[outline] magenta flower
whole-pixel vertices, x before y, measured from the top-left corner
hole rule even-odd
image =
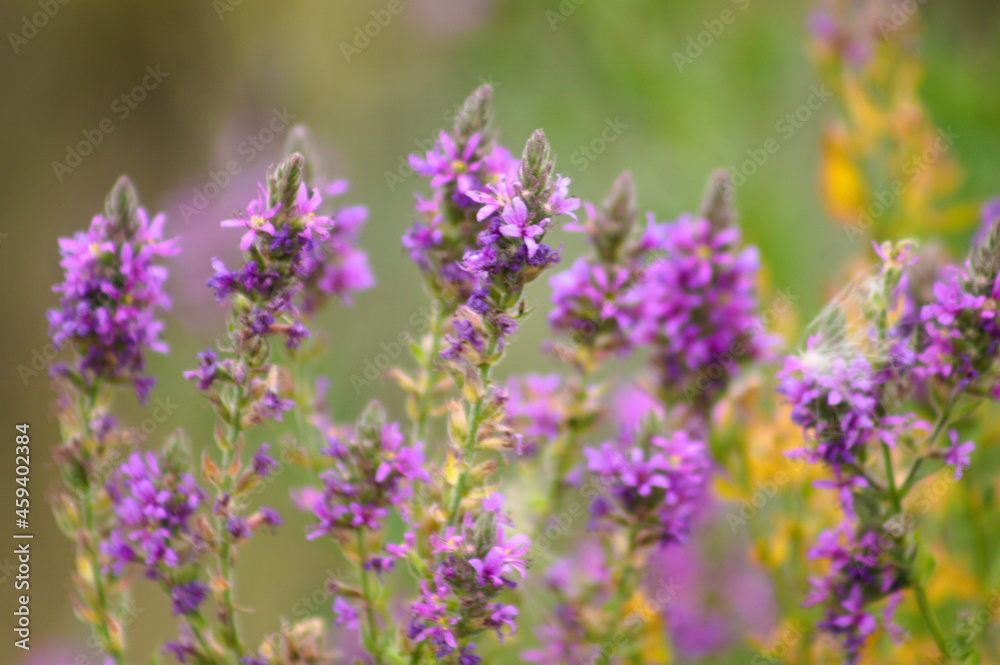
[[[222,227],[236,228],[241,227],[247,229],[240,241],[240,251],[246,251],[250,248],[257,236],[257,232],[263,232],[273,237],[276,229],[271,221],[275,217],[281,206],[280,202],[269,208],[267,206],[268,193],[262,185],[258,184],[259,193],[258,198],[252,201],[247,208],[247,216],[227,219],[221,222]]]
[[[525,534],[517,534],[508,539],[505,539],[503,526],[499,526],[497,530],[497,543],[496,547],[502,552],[505,566],[519,573],[523,579],[526,575],[526,566],[525,557],[527,556],[530,545],[530,539]]]
[[[954,479],[959,481],[962,477],[964,469],[968,467],[971,460],[970,455],[975,449],[975,444],[971,441],[967,441],[959,445],[957,432],[952,428],[949,432],[949,437],[952,443],[946,455],[946,463],[955,467]]]
[[[94,217],[88,230],[59,240],[61,266],[65,273],[65,280],[52,289],[60,295],[60,306],[47,312],[50,336],[57,349],[70,342],[81,356],[73,368],[59,363],[53,371],[65,375],[77,374],[89,386],[96,378],[108,381],[131,380],[140,400],[144,401],[153,382],[153,378],[144,375],[146,351],[165,353],[168,347],[158,338],[164,325],[157,318],[159,311],[171,308],[171,301],[162,288],[168,271],[155,263],[156,258],[177,253],[176,240],[164,240],[162,236],[165,217],[159,214],[150,221],[145,210],[133,203],[130,207],[113,211],[110,217],[99,215]],[[112,191],[112,199],[136,200],[136,193],[127,178],[121,178]]]
[[[384,424],[382,434],[382,460],[376,471],[375,481],[380,483],[385,481],[390,475],[394,471],[404,478],[409,479],[417,478],[426,481],[430,480],[428,473],[422,466],[424,459],[423,455],[418,446],[409,447],[403,446],[404,438],[397,422]]]
[[[549,219],[542,220],[541,224],[528,224],[527,207],[521,197],[515,197],[503,210],[502,215],[503,223],[498,229],[501,234],[508,237],[521,238],[527,248],[529,257],[533,258],[538,249],[538,244],[535,238],[544,233],[544,225]]]
[[[495,628],[500,644],[504,644],[504,638],[503,627],[507,625],[510,629],[509,634],[514,634],[516,631],[516,619],[518,615],[518,609],[512,605],[504,605],[501,603],[496,603],[490,606],[491,613],[484,619],[484,625]]]
[[[305,183],[301,183],[296,194],[296,198],[291,211],[292,216],[301,221],[304,227],[301,237],[312,239],[314,232],[321,240],[329,239],[330,229],[334,224],[334,220],[330,216],[315,215],[322,202],[322,197],[318,189],[314,189],[310,192]]]
[[[556,186],[555,190],[548,200],[544,207],[545,213],[550,217],[554,217],[560,215],[567,215],[577,222],[577,216],[572,212],[580,208],[581,202],[579,198],[569,198],[569,193],[568,189],[571,181],[568,177],[562,175],[558,175],[556,181]]]
[[[450,552],[458,552],[461,545],[464,539],[464,535],[453,526],[447,527],[443,537],[435,533],[430,537],[431,551],[436,554]]]
[[[357,611],[341,597],[337,596],[331,606],[335,616],[333,625],[344,626],[351,630],[356,630],[359,624]]]
[[[485,558],[475,558],[469,559],[468,563],[477,572],[479,583],[485,585],[489,583],[496,587],[504,586],[505,580],[502,576],[507,569],[506,559],[504,551],[501,547],[494,546],[487,554]]]
[[[485,190],[465,192],[467,196],[474,201],[482,205],[476,216],[477,221],[482,221],[509,205],[518,193],[515,186],[516,180],[508,177],[504,174],[499,174],[496,184],[488,184]]]
[[[422,159],[415,155],[410,156],[410,164],[420,175],[433,177],[429,185],[433,188],[441,187],[450,182],[455,181],[458,192],[463,193],[474,187],[478,181],[469,173],[478,170],[482,161],[471,161],[480,141],[480,134],[476,133],[471,136],[460,151],[451,137],[442,130],[439,135],[439,142],[435,149],[426,154],[426,159]]]

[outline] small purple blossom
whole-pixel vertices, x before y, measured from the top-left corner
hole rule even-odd
[[[139,562],[145,565],[148,575],[155,577],[163,570],[177,567],[185,550],[192,546],[189,535],[191,518],[204,499],[204,494],[189,475],[164,470],[153,453],[133,453],[121,467],[119,484],[114,487],[113,497],[118,521],[117,529],[103,546],[103,550],[113,561],[112,567],[119,570],[124,563]]]
[[[175,586],[171,590],[171,596],[173,611],[174,615],[186,615],[195,613],[209,590],[207,586],[197,581],[187,583]]]
[[[243,228],[247,229],[240,241],[240,250],[245,252],[250,249],[257,237],[258,233],[265,233],[271,236],[276,235],[275,227],[271,220],[275,218],[282,205],[278,203],[272,206],[268,206],[268,194],[263,185],[258,184],[258,198],[252,201],[247,207],[247,212],[246,216],[227,219],[222,221],[220,226],[230,228]]]
[[[954,467],[954,479],[959,481],[962,477],[964,469],[969,466],[971,459],[971,454],[976,448],[975,444],[971,441],[967,441],[963,443],[959,444],[958,434],[953,428],[949,432],[951,444],[946,455],[946,463]]]
[[[338,596],[333,602],[332,609],[335,616],[333,625],[344,626],[351,630],[357,630],[359,625],[358,612],[349,604],[342,597]]]

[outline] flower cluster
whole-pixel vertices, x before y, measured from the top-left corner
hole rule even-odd
[[[554,331],[570,334],[582,346],[591,349],[600,356],[614,350],[630,351],[630,343],[620,326],[624,296],[642,275],[643,247],[629,242],[637,217],[634,182],[627,170],[617,178],[605,203],[600,209],[588,202],[584,204],[586,218],[584,223],[566,226],[567,230],[584,232],[594,249],[594,256],[578,258],[569,269],[550,278],[554,308],[549,317],[549,322]]]
[[[840,638],[850,662],[856,662],[866,637],[874,633],[879,621],[865,608],[893,594],[885,609],[889,616],[900,600],[897,592],[911,587],[920,599],[924,594],[920,570],[916,570],[921,548],[909,528],[897,523],[905,496],[923,476],[945,464],[954,468],[955,479],[961,478],[976,444],[962,440],[951,425],[960,398],[986,394],[995,380],[992,374],[996,343],[991,300],[997,272],[1000,238],[994,231],[974,249],[964,271],[949,269],[943,281],[935,282],[931,296],[923,295],[914,280],[922,280],[910,242],[875,246],[883,265],[877,275],[863,284],[856,299],[836,304],[823,316],[802,352],[786,359],[778,390],[791,405],[790,419],[801,427],[812,446],[792,453],[829,468],[832,478],[815,481],[817,487],[835,490],[846,520],[838,529],[822,536],[813,556],[830,561],[830,570],[809,602],[825,604],[827,617],[818,627]],[[911,468],[902,482],[896,476],[894,466],[905,459]],[[856,333],[846,321],[861,314]],[[949,442],[939,443],[939,437],[947,430]],[[932,425],[923,420],[924,413],[936,422]]]
[[[813,589],[805,605],[823,604],[826,614],[817,626],[842,641],[847,664],[852,665],[860,660],[860,652],[866,638],[875,632],[878,626],[878,618],[865,610],[869,604],[888,597],[881,619],[888,633],[898,640],[902,635],[902,630],[893,623],[894,612],[902,598],[900,590],[905,584],[905,573],[892,563],[891,553],[899,546],[898,540],[888,532],[867,531],[855,536],[848,525],[844,524],[819,536],[817,545],[809,553],[809,558],[829,561],[829,570],[825,577],[810,579]]]
[[[118,527],[104,545],[104,551],[111,559],[116,575],[120,574],[125,564],[135,562],[145,567],[146,576],[157,579],[168,579],[172,577],[171,571],[190,561],[199,546],[198,540],[192,532],[192,518],[206,497],[190,475],[162,465],[153,453],[137,453],[130,456],[120,469],[120,482],[109,487],[118,517]],[[194,587],[180,592],[176,602],[183,604],[182,599],[194,599]]]
[[[789,356],[779,376],[781,381],[778,391],[791,402],[791,419],[805,431],[815,443],[815,447],[807,453],[813,461],[821,461],[830,466],[839,478],[844,472],[843,465],[858,465],[866,461],[867,447],[877,436],[888,436],[887,431],[879,426],[884,413],[878,388],[883,383],[868,359],[861,353],[833,355],[822,335],[814,335],[808,340],[805,352],[798,356]]]
[[[374,278],[369,267],[367,254],[357,247],[361,228],[367,219],[368,211],[365,206],[350,206],[334,210],[330,215],[333,222],[326,239],[312,239],[300,266],[299,275],[304,285],[303,308],[308,313],[314,312],[331,296],[339,298],[346,304],[351,304],[353,293],[371,288],[374,284]],[[328,197],[340,195],[348,189],[348,183],[343,180],[338,180],[325,187],[324,194]]]
[[[443,536],[431,536],[432,553],[439,558],[431,579],[421,582],[421,595],[411,606],[411,616],[407,625],[407,636],[415,642],[426,642],[433,647],[436,658],[440,659],[456,651],[460,652],[459,661],[465,665],[475,665],[482,660],[473,653],[477,646],[468,639],[485,629],[493,629],[502,643],[506,634],[516,632],[518,612],[516,606],[497,601],[498,596],[506,590],[517,588],[516,575],[523,579],[526,573],[526,557],[530,544],[529,538],[521,533],[507,537],[497,516],[503,507],[500,500],[493,505],[494,511],[485,511],[474,521],[468,513],[459,528],[448,527]]]
[[[429,481],[429,477],[422,465],[424,460],[419,443],[408,446],[397,422],[386,422],[381,407],[373,403],[362,418],[354,437],[345,441],[334,432],[328,438],[328,446],[321,451],[332,460],[332,468],[322,472],[323,490],[308,489],[300,492],[297,499],[302,507],[313,512],[320,521],[309,530],[308,538],[313,539],[321,536],[364,529],[378,530],[393,506],[405,510],[404,502],[412,495],[413,481]]]
[[[531,449],[556,439],[564,431],[569,415],[564,396],[564,381],[559,374],[542,375],[530,374],[520,377],[513,377],[507,384],[509,400],[506,406],[506,422],[523,440],[523,444]]]
[[[995,361],[1000,350],[1000,315],[997,310],[1000,299],[1000,220],[994,219],[987,234],[978,243],[962,270],[953,267],[942,281],[936,282],[933,289],[935,298],[921,309],[920,315],[926,340],[919,352],[919,361],[926,367],[921,373],[939,378],[956,385],[961,391],[972,385],[989,390],[996,384]]]
[[[611,496],[598,496],[592,508],[593,517],[602,522],[612,522],[630,526],[638,535],[636,545],[655,543],[665,545],[683,543],[690,527],[690,517],[696,501],[703,491],[708,475],[708,463],[704,444],[694,440],[682,429],[667,436],[626,430],[619,441],[584,450],[588,463],[588,469],[597,476]]]
[[[140,400],[144,401],[155,380],[145,374],[145,353],[150,350],[165,353],[168,347],[158,338],[163,325],[157,318],[159,311],[170,308],[170,300],[162,289],[168,270],[156,264],[156,258],[177,253],[176,239],[163,240],[164,215],[160,214],[150,220],[145,210],[139,206],[134,188],[126,177],[122,177],[108,196],[104,214],[95,216],[88,230],[60,240],[61,265],[66,279],[53,290],[61,294],[60,308],[49,310],[50,335],[57,349],[70,341],[80,356],[75,368],[61,365],[56,370],[90,387],[98,379],[113,382],[128,380],[133,383]]]
[[[689,399],[696,396],[706,400],[722,390],[736,358],[751,361],[764,357],[768,348],[768,336],[760,334],[757,312],[756,281],[759,265],[756,248],[739,248],[739,230],[733,226],[720,228],[707,218],[683,216],[673,223],[651,224],[645,232],[653,252],[662,253],[647,266],[645,278],[627,295],[622,324],[632,345],[651,345],[660,386],[664,388],[671,386]],[[707,371],[713,365],[719,365],[719,372]]]
[[[494,190],[477,192],[475,196],[482,206],[477,216],[483,228],[476,237],[476,248],[467,250],[460,264],[462,269],[475,277],[475,284],[467,303],[453,321],[454,334],[447,339],[449,346],[442,353],[442,357],[454,359],[471,349],[478,353],[483,351],[483,338],[488,339],[487,357],[503,347],[505,338],[517,330],[517,318],[525,309],[521,298],[524,288],[547,268],[559,261],[559,251],[541,242],[545,235],[554,225],[554,216],[569,214],[579,206],[579,200],[568,198],[569,179],[554,173],[554,159],[544,133],[539,130],[527,141],[516,180],[508,182],[508,198]],[[485,336],[475,329],[484,327]]]
[[[245,253],[245,262],[240,269],[230,272],[219,259],[213,259],[214,274],[208,281],[220,302],[232,301],[241,342],[274,334],[284,334],[287,346],[294,348],[310,333],[302,322],[297,298],[301,293],[304,308],[310,313],[332,294],[348,300],[352,292],[370,287],[373,283],[365,254],[355,247],[359,228],[368,213],[362,207],[347,208],[332,215],[322,213],[323,198],[319,189],[309,187],[303,179],[306,158],[296,153],[277,166],[268,176],[268,185],[258,184],[258,197],[249,204],[244,215],[221,222],[222,226],[244,229],[239,248]],[[347,184],[339,180],[326,188],[327,194],[335,195],[344,192]]]
[[[740,233],[729,207],[731,187],[727,177],[718,173],[711,182],[705,206],[698,216],[684,215],[672,223],[657,223],[651,213],[641,237],[630,238],[636,219],[635,188],[627,171],[616,180],[601,210],[588,203],[586,223],[572,228],[586,232],[595,256],[578,259],[569,270],[552,278],[554,308],[549,321],[555,330],[572,334],[578,343],[600,357],[611,351],[627,353],[639,348],[649,348],[663,398],[682,396],[690,403],[708,404],[725,388],[737,364],[765,359],[774,342],[757,319],[756,280],[760,265],[755,247],[740,247]]]
[[[422,218],[403,235],[403,245],[422,272],[431,294],[453,307],[468,299],[474,284],[473,276],[461,265],[466,252],[475,246],[483,217],[481,199],[487,194],[497,201],[509,201],[510,183],[516,178],[518,163],[506,148],[497,144],[492,126],[491,87],[484,84],[467,99],[456,116],[453,129],[449,132],[442,130],[433,148],[422,157],[417,155],[410,156],[410,164],[419,175],[431,178],[430,185],[434,190],[431,199],[425,200],[418,195],[416,207]]]

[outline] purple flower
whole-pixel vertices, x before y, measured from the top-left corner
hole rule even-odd
[[[488,553],[485,558],[475,558],[469,559],[468,563],[476,572],[481,585],[491,584],[496,587],[503,586],[507,581],[501,576],[507,569],[506,557],[504,552],[501,548],[494,546]]]
[[[79,359],[74,367],[58,366],[57,371],[78,374],[88,385],[98,378],[108,381],[129,380],[143,402],[155,379],[144,375],[146,351],[165,353],[168,347],[158,337],[164,324],[156,318],[160,310],[169,309],[171,302],[162,289],[168,272],[156,263],[157,258],[177,253],[176,241],[162,239],[165,217],[161,214],[150,220],[145,210],[133,203],[94,217],[88,230],[59,240],[62,267],[65,273],[65,280],[52,289],[60,295],[60,308],[47,311],[50,338],[58,349],[69,342],[79,352]],[[109,201],[136,201],[136,196],[131,183],[123,177],[115,186]]]
[[[261,417],[268,418],[272,418],[278,421],[282,421],[282,413],[290,410],[295,406],[294,401],[282,399],[278,397],[277,393],[270,389],[266,389],[261,400],[256,405],[257,412]]]
[[[270,449],[270,444],[264,442],[255,454],[252,461],[254,472],[261,477],[266,477],[272,471],[278,468],[278,462],[267,454]]]
[[[867,444],[879,433],[879,386],[885,380],[877,374],[869,361],[859,354],[835,355],[820,334],[808,339],[806,352],[800,356],[791,356],[786,359],[784,368],[778,375],[781,382],[778,390],[792,405],[791,417],[815,442],[816,446],[809,456],[814,461],[823,461],[838,470],[843,464],[853,464],[858,448]]]
[[[208,347],[204,352],[198,353],[199,369],[187,371],[183,372],[184,378],[188,380],[198,379],[198,386],[199,390],[208,390],[215,381],[218,370],[217,364],[218,358],[216,354]]]
[[[515,197],[503,210],[502,215],[503,223],[498,230],[503,236],[522,239],[527,248],[529,257],[533,257],[538,250],[539,245],[535,238],[543,234],[545,224],[550,220],[544,219],[538,224],[529,224],[527,207],[521,197]]]
[[[394,470],[400,476],[408,480],[416,478],[426,481],[430,480],[428,473],[422,466],[424,458],[418,447],[409,447],[403,446],[404,438],[397,423],[388,423],[383,426],[382,437],[382,460],[376,472],[375,481],[380,483],[385,481]]]
[[[458,192],[465,192],[474,187],[477,181],[469,174],[479,169],[481,162],[472,160],[480,141],[480,134],[474,133],[460,148],[446,132],[441,131],[435,149],[426,153],[426,160],[412,154],[409,159],[410,164],[419,175],[432,177],[430,184],[431,188],[439,188],[455,180]]]
[[[496,183],[487,185],[485,190],[466,192],[467,196],[474,201],[482,205],[476,216],[477,221],[482,221],[499,211],[506,208],[518,194],[515,186],[516,180],[508,177],[501,172]]]
[[[514,570],[520,574],[523,579],[526,575],[526,566],[525,557],[527,556],[530,545],[530,539],[525,534],[516,534],[509,539],[505,539],[504,534],[504,530],[502,526],[498,526],[497,531],[497,544],[495,548],[500,550],[502,554],[505,566],[509,569]]]
[[[579,198],[569,198],[569,194],[568,190],[571,180],[567,177],[560,175],[556,178],[555,190],[546,203],[544,208],[546,216],[553,217],[561,215],[566,215],[572,218],[576,222],[578,217],[572,212],[579,208],[581,203]]]
[[[590,470],[600,476],[615,498],[619,512],[616,518],[638,522],[639,529],[649,529],[658,534],[658,538],[663,545],[683,542],[689,528],[690,517],[696,502],[702,494],[707,475],[708,463],[704,446],[681,429],[669,437],[653,436],[649,438],[649,453],[644,452],[641,446],[630,444],[632,433],[624,432],[622,438],[629,447],[624,451],[618,446],[606,442],[599,450],[584,448]],[[593,510],[595,517],[603,517],[612,507],[605,504],[596,502]]]
[[[488,609],[491,613],[484,619],[484,626],[495,628],[501,644],[504,644],[504,638],[503,627],[507,625],[510,629],[509,634],[514,634],[516,631],[516,619],[518,615],[518,609],[512,605],[504,605],[501,603],[494,603]]]
[[[421,582],[421,596],[411,605],[412,619],[407,632],[409,638],[415,642],[427,641],[435,647],[435,653],[439,658],[450,653],[459,646],[451,627],[459,621],[459,616],[450,615],[445,600],[450,594],[449,587],[436,580],[430,584],[425,581]]]
[[[206,285],[215,290],[217,302],[223,303],[239,284],[240,275],[235,272],[230,272],[222,261],[215,257],[211,260],[212,266],[215,270],[214,275],[207,280]]]
[[[335,616],[333,625],[344,626],[351,630],[357,630],[359,625],[357,611],[341,597],[337,596],[333,602],[332,609]]]
[[[149,575],[155,577],[165,568],[174,568],[181,564],[181,553],[190,546],[190,521],[205,495],[189,475],[162,471],[159,462],[151,452],[145,454],[133,453],[121,467],[119,482],[114,485],[112,493],[118,522],[117,528],[102,546],[103,551],[112,559],[112,568],[118,572],[125,563],[142,561]]]
[[[949,437],[952,443],[946,455],[946,463],[955,468],[954,479],[959,481],[962,477],[964,469],[968,467],[970,463],[970,455],[975,449],[975,444],[971,441],[967,441],[963,443],[959,444],[958,439],[958,433],[953,429],[949,429]]]
[[[279,513],[268,507],[262,506],[259,511],[259,522],[272,527],[282,526],[283,521]]]
[[[172,605],[174,615],[186,615],[195,613],[209,590],[207,586],[197,581],[179,585],[172,587],[171,592]]]
[[[553,440],[558,437],[567,418],[566,409],[562,399],[562,377],[556,374],[550,375],[530,375],[512,378],[507,384],[510,397],[506,412],[507,419],[516,430],[528,439],[541,442]]]
[[[431,552],[435,554],[447,552],[458,552],[463,541],[464,537],[460,530],[453,526],[447,526],[444,537],[437,534],[432,534],[430,538]]]
[[[268,198],[267,190],[262,185],[258,184],[259,196],[247,206],[247,216],[227,219],[219,223],[222,227],[247,229],[240,241],[240,250],[245,252],[250,249],[259,232],[274,236],[276,232],[274,224],[270,220],[274,219],[281,207],[280,202],[269,208],[267,204]]]
[[[314,189],[310,192],[305,183],[300,183],[290,214],[304,227],[301,236],[312,241],[314,235],[325,241],[329,237],[330,229],[334,223],[332,218],[316,214],[322,202],[322,197],[318,189]]]
[[[758,360],[767,356],[773,341],[763,330],[763,324],[756,319],[757,301],[755,284],[759,268],[756,248],[739,249],[739,230],[732,227],[717,229],[705,219],[683,216],[671,224],[650,224],[642,243],[647,250],[662,254],[646,267],[645,276],[621,299],[617,321],[633,345],[652,345],[654,363],[663,386],[675,386],[690,401],[711,397],[724,387],[740,362]]]

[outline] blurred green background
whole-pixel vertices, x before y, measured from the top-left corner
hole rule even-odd
[[[380,398],[399,414],[399,393],[385,380],[355,389],[351,381],[400,333],[425,301],[416,271],[400,248],[399,237],[414,218],[412,190],[426,191],[426,183],[399,169],[406,157],[451,120],[456,105],[481,82],[492,82],[501,140],[517,154],[533,129],[544,127],[577,196],[598,200],[621,169],[633,170],[642,207],[665,219],[696,207],[709,171],[738,163],[775,133],[775,122],[803,103],[818,80],[806,52],[808,1],[711,0],[707,2],[407,0],[368,43],[354,38],[389,2],[177,0],[168,3],[70,0],[36,30],[26,26],[41,9],[35,1],[5,0],[0,7],[0,79],[5,100],[0,105],[0,172],[4,209],[0,229],[3,423],[0,462],[0,542],[11,543],[14,423],[32,424],[33,647],[59,653],[46,663],[99,663],[69,603],[70,545],[57,531],[43,498],[59,477],[49,455],[58,438],[45,362],[46,310],[57,302],[49,286],[60,279],[56,239],[85,227],[119,173],[131,175],[147,208],[168,213],[167,235],[181,235],[184,252],[171,262],[175,307],[166,320],[171,355],[152,359],[152,372],[161,378],[148,407],[120,400],[126,422],[140,426],[161,399],[177,408],[153,428],[145,445],[157,446],[165,434],[182,425],[199,448],[210,430],[211,412],[180,374],[222,329],[223,315],[204,285],[211,256],[234,257],[238,235],[218,228],[218,221],[244,206],[269,164],[278,159],[287,129],[274,112],[311,126],[329,175],[351,179],[347,202],[368,204],[371,214],[362,239],[379,282],[349,309],[337,309],[321,318],[333,350],[321,369],[333,378],[332,398],[336,417],[350,420],[369,399]],[[820,110],[737,192],[746,238],[761,247],[767,282],[795,294],[803,321],[815,313],[839,265],[857,249],[822,213],[817,188],[818,135],[833,107]],[[967,170],[961,197],[974,202],[1000,191],[994,164],[1000,151],[999,4],[988,0],[925,3],[925,99],[933,121],[958,133],[956,154]],[[322,580],[339,566],[330,543],[305,543],[284,488],[303,480],[288,470],[269,488],[264,500],[285,514],[288,528],[252,539],[240,560],[241,601],[255,610],[243,619],[252,641],[276,627],[280,615],[301,618],[306,607],[327,613]],[[166,601],[139,583],[135,619],[128,632],[135,663],[174,630]],[[547,332],[543,314],[532,318],[502,369],[505,373],[557,367],[536,353]],[[736,18],[681,72],[673,56],[727,8]],[[0,548],[0,625],[10,626],[14,596],[9,543]],[[86,133],[102,139],[71,171],[53,168]],[[579,151],[599,137],[610,120],[623,128],[592,160]],[[149,66],[165,75],[128,108],[120,98],[142,83]],[[26,663],[7,628],[0,646],[0,663]],[[234,159],[241,172],[219,191],[206,186]],[[564,258],[583,251],[579,238],[568,238]],[[532,291],[547,309],[544,279]],[[198,211],[198,190],[212,200]],[[264,145],[269,124],[280,131]],[[114,131],[98,130],[106,117]]]

